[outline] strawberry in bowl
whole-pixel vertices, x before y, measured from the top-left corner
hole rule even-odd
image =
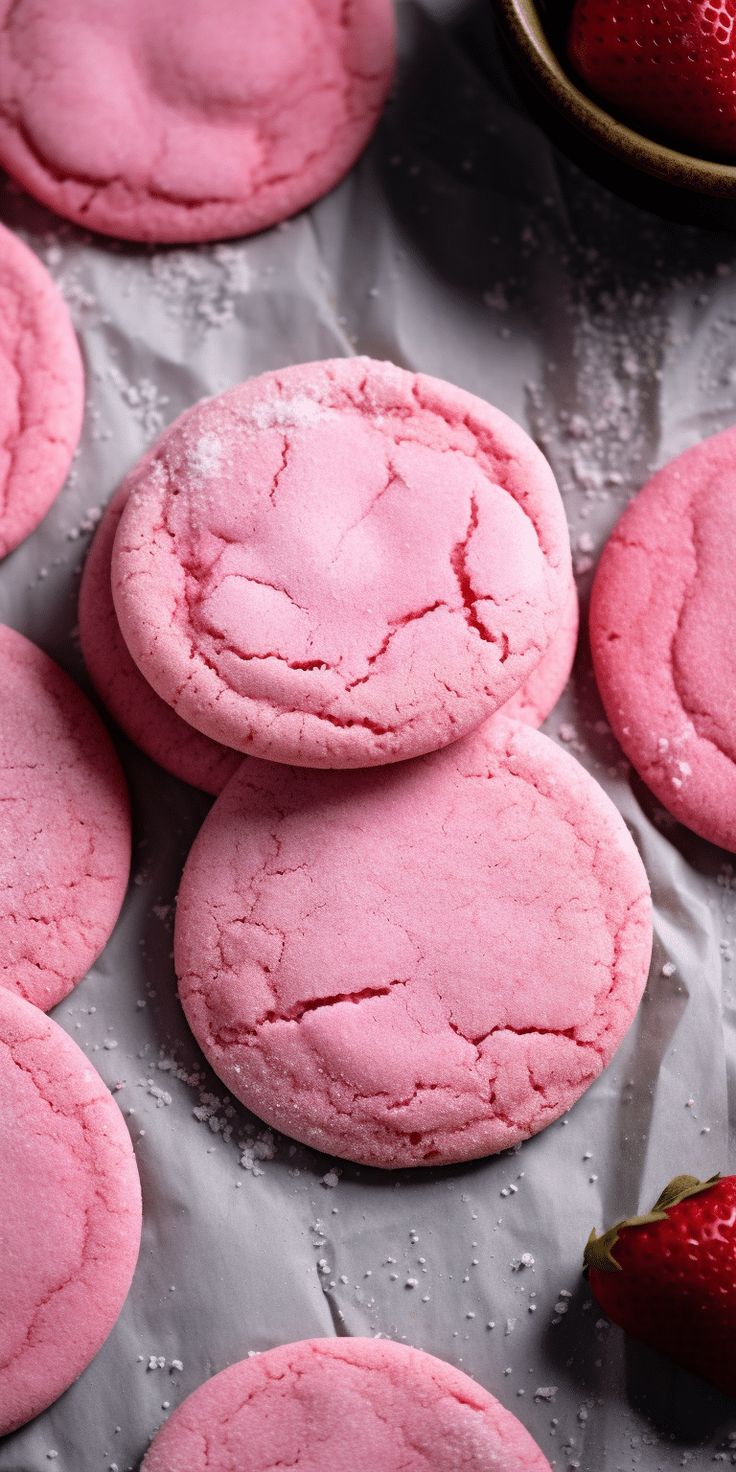
[[[574,0],[567,43],[570,62],[592,96],[614,110],[625,121],[688,149],[692,153],[736,160],[736,0]]]
[[[685,1175],[676,1177],[663,1192],[649,1214],[625,1219],[600,1236],[593,1231],[585,1248],[584,1264],[593,1296],[612,1321],[690,1371],[706,1379],[727,1395],[736,1396],[736,1176],[714,1177],[706,1181]]]

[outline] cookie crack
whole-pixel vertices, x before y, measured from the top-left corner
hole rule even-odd
[[[0,1363],[0,1372],[15,1364],[20,1357],[32,1347],[33,1335],[40,1316],[50,1303],[81,1275],[89,1256],[89,1248],[92,1232],[92,1216],[96,1207],[106,1207],[99,1185],[94,1185],[91,1196],[83,1208],[84,1222],[77,1266],[51,1289],[36,1304],[24,1334],[8,1357]],[[19,1058],[10,1044],[5,1043],[14,1066],[27,1077],[43,1102],[52,1112],[66,1119],[73,1118],[87,1138],[90,1127],[83,1114],[75,1111],[72,1115],[57,1106],[44,1090],[33,1069]],[[25,1037],[23,1042],[44,1041],[44,1039]],[[93,1099],[87,1102],[93,1106],[97,1101]]]
[[[410,978],[395,978],[386,984],[365,987],[355,992],[343,992],[298,1002],[284,1012],[274,1008],[262,1015],[255,1023],[247,1027],[232,1025],[211,1034],[220,1047],[255,1037],[265,1025],[300,1023],[306,1015],[345,1004],[358,1005],[363,1001],[389,996],[395,988],[408,986]],[[206,1001],[206,992],[200,992]]]
[[[400,484],[406,488],[404,479],[398,473],[389,459],[387,467],[387,478],[385,484],[376,491],[368,504],[357,519],[340,534],[330,566],[333,566],[338,559],[345,541],[353,533],[372,515],[376,507],[380,502],[395,486]]]
[[[348,692],[370,680],[373,668],[376,664],[387,652],[397,634],[411,623],[420,621],[442,608],[452,613],[456,611],[444,600],[437,600],[431,604],[389,622],[389,629],[380,646],[375,652],[367,656],[366,663],[368,667],[367,672],[346,683],[345,688]]]
[[[489,1039],[498,1035],[542,1037],[550,1036],[568,1039],[580,1048],[590,1048],[602,1056],[603,1049],[596,1043],[591,1040],[581,1039],[577,1036],[577,1026],[565,1028],[534,1026],[517,1026],[507,1023],[497,1024],[481,1034],[468,1034],[452,1019],[448,1017],[448,1025],[452,1032],[476,1049],[477,1059],[481,1061],[481,1046]],[[590,1019],[598,1011],[597,1006]]]
[[[450,555],[450,561],[462,598],[466,621],[484,642],[496,644],[500,641],[489,632],[478,616],[477,605],[480,600],[474,589],[468,566],[468,560],[470,545],[479,523],[479,509],[476,495],[472,493],[471,498],[470,516],[465,536],[455,544]],[[501,639],[500,663],[505,663],[508,658],[510,650],[508,635],[503,633]]]

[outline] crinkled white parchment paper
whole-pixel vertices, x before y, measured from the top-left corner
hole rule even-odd
[[[475,1375],[523,1419],[557,1468],[604,1472],[704,1467],[736,1448],[735,1407],[605,1326],[579,1274],[588,1229],[652,1201],[671,1174],[736,1166],[729,1129],[736,1055],[732,946],[736,921],[736,863],[670,822],[630,772],[602,722],[584,637],[572,686],[548,726],[602,781],[628,820],[647,864],[656,903],[656,947],[646,1001],[614,1064],[566,1119],[508,1156],[450,1170],[389,1176],[333,1162],[262,1130],[207,1071],[179,1011],[170,956],[173,907],[180,870],[208,803],[118,739],[134,802],[136,845],[132,883],[119,926],[98,965],[55,1014],[117,1092],[135,1143],[146,1205],[142,1255],[128,1303],[106,1346],[78,1383],[44,1415],[0,1444],[0,1472],[103,1472],[135,1468],[160,1420],[208,1375],[250,1352],[308,1335],[385,1333],[432,1351]],[[83,235],[8,186],[0,194],[1,214],[45,259],[71,305],[87,359],[88,407],[84,437],[70,482],[40,529],[0,567],[0,617],[33,638],[85,683],[75,629],[79,572],[94,522],[122,475],[161,428],[192,401],[265,369],[335,354],[364,352],[445,377],[494,401],[528,426],[551,458],[565,496],[583,601],[597,552],[625,502],[651,469],[701,436],[736,420],[736,240],[656,221],[584,178],[554,152],[515,99],[499,55],[487,0],[400,0],[401,67],[393,101],[371,148],[345,184],[306,214],[258,238],[199,249],[149,251]]]

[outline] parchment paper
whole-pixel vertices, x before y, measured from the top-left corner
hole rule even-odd
[[[209,803],[117,738],[133,796],[136,842],[132,882],[120,923],[99,964],[55,1013],[117,1093],[135,1141],[146,1206],[142,1255],[128,1303],[106,1346],[78,1383],[44,1415],[0,1444],[0,1472],[100,1472],[135,1468],[162,1418],[207,1376],[250,1352],[308,1335],[381,1333],[407,1340],[464,1367],[520,1415],[557,1468],[623,1472],[736,1462],[735,1407],[604,1325],[579,1274],[588,1229],[652,1201],[671,1174],[732,1169],[736,1041],[732,954],[736,909],[735,861],[670,822],[628,768],[601,719],[584,638],[571,688],[547,726],[601,779],[629,822],[648,868],[656,904],[656,947],[646,1001],[614,1064],[565,1119],[511,1155],[451,1170],[385,1175],[334,1162],[273,1136],[233,1103],[204,1065],[179,1010],[170,956],[173,908],[180,868]],[[9,185],[1,192],[1,214],[44,258],[69,299],[87,359],[88,407],[84,437],[70,482],[40,529],[0,567],[0,617],[42,645],[85,684],[75,629],[79,571],[94,522],[121,477],[159,430],[192,401],[265,369],[334,354],[364,352],[449,378],[495,402],[526,424],[550,456],[564,492],[584,604],[596,554],[624,504],[655,465],[736,417],[736,251],[733,239],[659,222],[608,194],[555,154],[516,100],[500,58],[487,0],[400,0],[401,66],[394,96],[375,142],[346,183],[304,215],[258,238],[201,249],[147,251],[91,237],[59,222]]]

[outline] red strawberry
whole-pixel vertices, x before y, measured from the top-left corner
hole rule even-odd
[[[728,1395],[736,1395],[736,1177],[715,1177],[703,1183],[693,1176],[679,1176],[666,1187],[650,1214],[622,1221],[599,1238],[593,1230],[585,1250],[584,1261],[593,1295],[610,1318],[633,1336],[649,1344],[689,1370],[705,1378]]]
[[[592,94],[615,109],[626,120],[685,145],[695,152],[736,157],[736,0],[575,0],[569,34],[569,58]]]

